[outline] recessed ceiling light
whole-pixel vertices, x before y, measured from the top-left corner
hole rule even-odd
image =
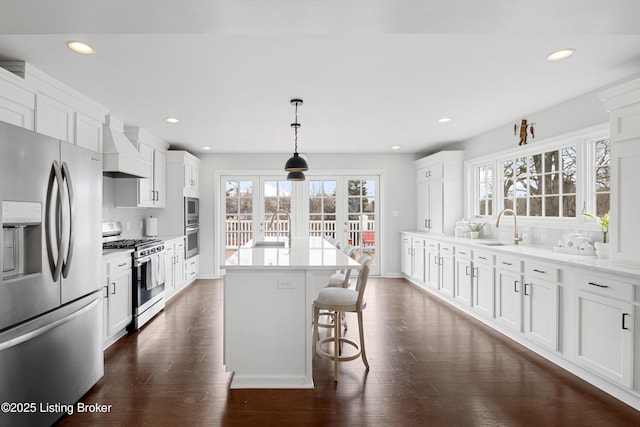
[[[80,41],[71,41],[67,43],[67,45],[70,49],[77,53],[85,55],[89,55],[94,53],[94,51],[92,47],[85,43]]]
[[[212,148],[208,146],[206,146],[202,148],[205,150],[209,150]]]
[[[557,51],[556,51],[548,55],[546,59],[551,62],[558,61],[565,59],[569,57],[574,54],[575,50],[573,49],[562,49]]]
[[[438,120],[439,123],[447,123],[451,121],[451,118],[447,117],[443,117]]]
[[[393,149],[391,150],[399,150],[400,148],[400,146],[396,146],[398,145],[390,147]]]
[[[180,120],[178,118],[174,117],[169,117],[165,119],[166,121],[167,122],[173,124],[179,123]]]

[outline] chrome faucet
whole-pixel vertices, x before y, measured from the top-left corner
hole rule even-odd
[[[514,245],[518,245],[519,242],[523,240],[521,236],[518,234],[517,229],[517,216],[516,212],[511,209],[503,209],[498,215],[496,223],[496,228],[498,228],[500,223],[501,216],[505,213],[511,213],[514,218]]]
[[[291,218],[288,212],[285,211],[281,209],[280,209],[273,213],[270,223],[270,227],[273,228],[273,224],[276,218],[279,214],[283,214],[286,215],[288,222],[288,247],[290,248],[292,247],[291,226]],[[278,228],[278,233],[277,237],[279,237],[279,230]]]

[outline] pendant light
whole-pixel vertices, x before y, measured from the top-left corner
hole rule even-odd
[[[287,160],[284,170],[290,173],[287,176],[287,180],[296,181],[305,181],[304,171],[308,170],[308,165],[304,158],[300,157],[297,151],[297,136],[300,125],[298,122],[297,111],[299,105],[302,105],[303,101],[302,99],[291,99],[290,103],[295,106],[295,122],[290,125],[294,128],[295,138],[295,146],[293,156]]]

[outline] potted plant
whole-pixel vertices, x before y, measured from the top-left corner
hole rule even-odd
[[[488,223],[470,223],[472,222],[466,224],[469,230],[471,239],[472,238],[478,238],[482,229]]]
[[[609,254],[608,235],[609,228],[610,222],[610,217],[609,213],[604,214],[601,218],[591,214],[583,213],[582,215],[588,218],[590,218],[597,222],[600,227],[603,234],[603,242],[595,242],[596,255],[601,258],[608,258]]]

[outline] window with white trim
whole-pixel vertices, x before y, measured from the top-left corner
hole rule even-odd
[[[600,217],[609,212],[610,208],[610,141],[606,139],[592,141],[594,150],[593,163],[593,187],[591,203],[594,207],[595,215]]]
[[[576,133],[570,137],[539,145],[539,149],[527,146],[527,150],[515,149],[503,156],[495,156],[491,159],[471,161],[469,166],[473,198],[470,202],[472,207],[470,214],[477,216],[495,216],[495,209],[509,208],[514,210],[520,216],[540,219],[559,220],[580,218],[582,212],[593,213],[599,217],[609,211],[610,185],[610,143],[603,130],[594,133],[586,131],[583,135]]]
[[[537,217],[576,217],[576,146],[569,146],[532,155],[512,158],[502,161],[502,183],[504,208],[514,209],[518,215]]]
[[[493,188],[493,164],[484,164],[477,167],[475,171],[476,193],[476,215],[481,216],[491,216],[493,213],[493,199],[494,195]]]

